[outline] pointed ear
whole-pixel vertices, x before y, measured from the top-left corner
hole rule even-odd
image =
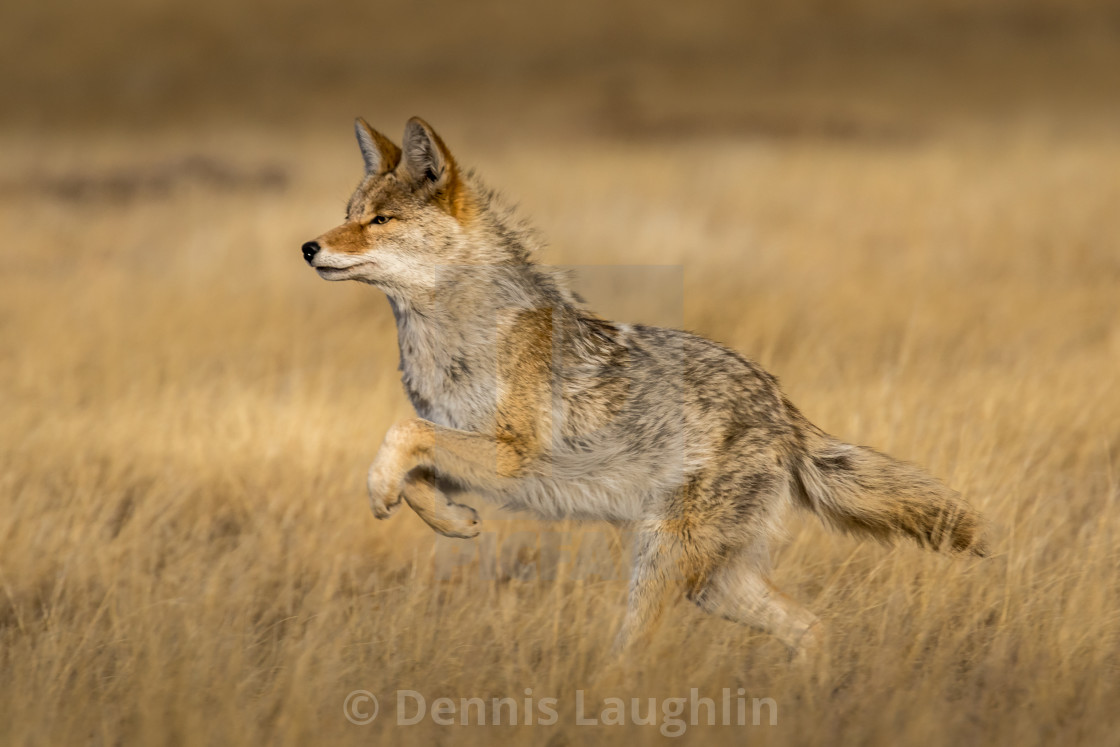
[[[373,129],[363,118],[359,117],[355,122],[355,131],[365,165],[366,173],[372,175],[383,174],[395,169],[401,158],[401,149],[379,132]]]
[[[454,190],[458,180],[457,166],[453,158],[441,139],[430,126],[418,117],[413,117],[407,122],[403,142],[404,149],[403,164],[410,179],[417,185],[430,185],[437,192],[449,192]]]

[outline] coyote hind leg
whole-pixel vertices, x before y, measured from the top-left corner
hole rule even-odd
[[[813,614],[776,588],[765,575],[767,561],[764,547],[741,549],[712,575],[709,581],[692,600],[705,611],[774,635],[796,654],[814,645],[818,618]]]

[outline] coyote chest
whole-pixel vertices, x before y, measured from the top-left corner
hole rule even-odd
[[[467,335],[450,333],[432,320],[405,309],[394,303],[393,310],[397,323],[401,378],[407,396],[419,416],[445,426],[463,430],[478,431],[492,428],[496,406],[494,391],[495,369],[492,341],[485,335]]]

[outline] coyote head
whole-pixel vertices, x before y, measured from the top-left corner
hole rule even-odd
[[[420,118],[412,118],[405,127],[403,150],[359,117],[354,126],[365,166],[364,177],[348,202],[345,223],[302,245],[303,258],[326,280],[358,280],[370,283],[393,295],[411,296],[436,290],[442,268],[491,261],[478,255],[477,242],[469,241],[469,225],[477,204],[453,157],[435,131]]]

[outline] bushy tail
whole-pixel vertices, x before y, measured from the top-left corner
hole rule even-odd
[[[818,431],[810,435],[795,470],[799,489],[794,491],[801,503],[837,529],[889,542],[901,535],[905,536],[930,549],[986,555],[980,516],[957,493],[915,466],[895,460],[870,448],[844,443]]]

